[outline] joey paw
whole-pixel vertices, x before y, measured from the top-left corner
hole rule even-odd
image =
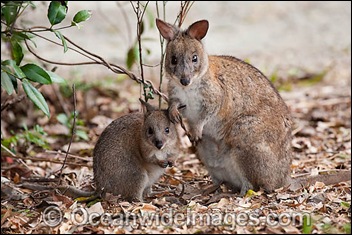
[[[171,161],[167,161],[169,167],[172,167],[173,166],[173,162]]]
[[[158,165],[163,168],[167,168],[165,167],[169,166],[169,164],[170,162],[166,160],[164,161],[158,161]]]
[[[168,110],[169,116],[170,121],[173,123],[180,123],[182,119],[181,115],[178,110],[176,105],[171,105]]]

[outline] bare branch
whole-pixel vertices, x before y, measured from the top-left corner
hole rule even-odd
[[[133,73],[120,66],[113,64],[109,63],[103,58],[81,47],[65,36],[63,34],[63,38],[77,48],[67,47],[70,49],[93,61],[87,62],[72,63],[68,63],[53,61],[44,58],[38,55],[28,44],[27,40],[24,41],[29,52],[30,52],[39,59],[46,62],[51,64],[71,66],[82,65],[87,65],[98,64],[103,65],[109,68],[113,72],[119,74],[124,74],[133,80],[140,84],[147,85],[153,93],[160,96],[166,101],[168,101],[168,97],[157,89],[155,87],[151,81],[139,78]],[[51,40],[43,37],[39,35],[40,37],[53,43],[59,46],[63,46],[62,45]]]
[[[190,9],[194,3],[194,1],[190,2],[191,1],[181,1],[181,4],[180,11],[175,21],[175,25],[178,20],[178,27],[181,27]]]
[[[18,155],[12,156],[13,155],[9,156],[9,157],[17,159],[29,160],[34,161],[49,162],[59,164],[63,164],[63,161],[57,160],[51,158],[47,158],[26,156],[25,157],[21,156],[16,156]],[[78,166],[80,167],[85,166],[89,166],[87,165],[82,164],[84,163],[79,163],[67,162],[66,165],[74,166]]]
[[[137,20],[137,35],[139,50],[139,57],[140,69],[141,77],[144,84],[144,73],[143,66],[142,49],[141,34],[142,22],[143,24],[142,20],[143,18],[139,15],[141,14],[140,7],[140,3],[138,0],[137,5],[137,14],[136,12]],[[143,86],[143,90],[145,99],[145,101],[148,101],[148,98],[146,94],[146,90],[145,86]]]
[[[71,136],[67,151],[66,152],[65,158],[61,168],[60,171],[59,178],[61,181],[61,177],[63,169],[66,163],[67,159],[73,139],[75,135],[76,131],[76,114],[77,116],[76,109],[76,95],[75,84],[72,85],[73,99],[73,122],[71,130]]]
[[[6,109],[10,107],[16,103],[18,103],[22,101],[22,100],[27,96],[23,94],[17,97],[15,97],[10,100],[5,101],[5,103],[3,104],[1,104],[1,112]],[[34,87],[37,89],[38,89],[44,84],[38,84]]]
[[[159,83],[159,91],[162,92],[162,84],[163,78],[164,60],[165,53],[164,48],[164,43],[165,39],[163,38],[161,34],[159,34],[160,48],[161,53],[160,62],[160,71],[159,78],[160,76]],[[166,11],[165,6],[166,4],[164,0],[163,2],[163,19],[165,22],[165,13]],[[159,8],[158,3],[158,1],[156,1],[156,5],[157,17],[160,18]],[[159,95],[159,108],[161,108],[161,98]]]

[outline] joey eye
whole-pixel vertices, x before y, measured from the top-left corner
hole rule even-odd
[[[171,64],[174,65],[178,64],[177,63],[177,59],[176,56],[172,56],[171,60]]]
[[[168,135],[169,131],[169,128],[167,127],[166,126],[165,131]]]
[[[193,55],[192,60],[193,63],[196,63],[198,60],[198,56],[197,55]]]
[[[153,135],[154,133],[153,129],[150,127],[149,127],[147,131],[148,135]]]

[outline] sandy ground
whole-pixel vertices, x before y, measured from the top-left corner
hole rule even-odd
[[[268,76],[276,71],[283,76],[301,72],[308,73],[318,73],[326,69],[330,70],[325,80],[335,85],[351,86],[351,2],[232,2],[195,2],[190,11],[184,23],[183,28],[200,19],[207,19],[210,24],[209,32],[203,41],[209,54],[223,54],[235,56],[247,60]],[[61,26],[68,25],[76,12],[83,9],[92,10],[92,16],[90,20],[83,23],[81,29],[73,28],[62,30],[63,34],[84,48],[101,56],[110,62],[125,66],[125,60],[128,49],[134,42],[136,35],[135,15],[129,2],[105,2],[97,1],[87,2],[70,1],[68,14]],[[92,66],[59,67],[57,73],[70,78],[85,79],[101,79],[107,76],[116,76],[103,66]],[[63,53],[62,49],[37,38],[38,53],[47,59],[65,62],[78,62],[87,60],[72,52]],[[144,47],[150,49],[151,54],[146,56],[145,64],[157,65],[160,57],[159,34],[154,25],[152,28],[146,27]],[[50,25],[43,11],[47,10],[48,2],[35,2],[38,7],[35,11],[24,16],[28,20],[34,25]],[[166,21],[174,22],[180,2],[166,2]],[[148,7],[153,22],[155,17],[156,2],[150,2]],[[149,76],[158,77],[158,68],[154,68]],[[54,39],[51,34],[45,34]]]

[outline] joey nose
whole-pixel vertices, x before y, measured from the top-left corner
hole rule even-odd
[[[186,86],[190,84],[190,80],[185,78],[182,78],[180,81],[180,83],[184,86]]]
[[[163,146],[163,142],[158,140],[155,142],[155,146],[159,149],[161,149]]]

